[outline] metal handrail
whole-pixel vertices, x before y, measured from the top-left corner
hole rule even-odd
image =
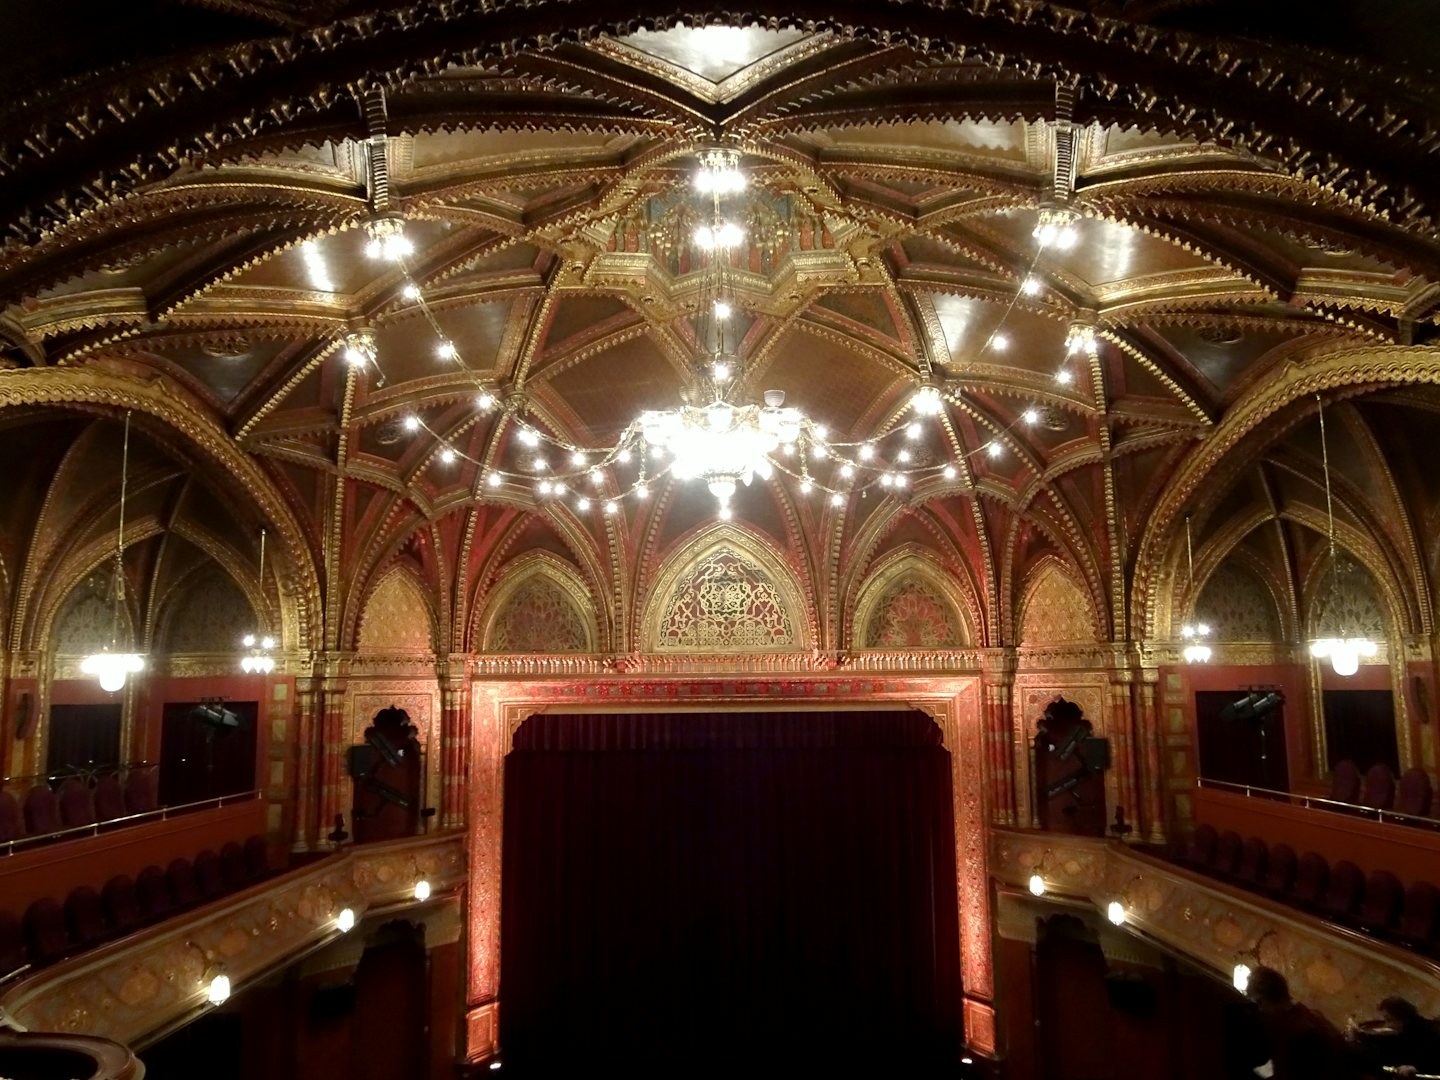
[[[1440,819],[1414,815],[1336,800],[1325,797],[1269,789],[1255,785],[1243,784],[1200,777],[1196,781],[1196,787],[1233,791],[1248,797],[1261,796],[1274,801],[1282,801],[1309,809],[1318,809],[1364,817],[1379,822],[1393,822],[1440,832]]]
[[[109,831],[115,826],[139,824],[149,820],[166,820],[170,817],[210,808],[217,809],[228,804],[259,799],[263,791],[256,789],[247,792],[221,796],[176,806],[160,807],[155,810],[132,814],[46,833],[21,837],[0,843],[6,856],[16,854],[16,849],[83,836],[97,836],[103,831]]]
[[[51,770],[37,774],[0,777],[0,788],[7,786],[21,784],[32,786],[38,782],[52,783],[72,778],[79,778],[92,781],[104,775],[120,775],[147,769],[157,769],[160,763],[156,761],[143,760],[132,762],[109,762],[97,765],[68,767]]]

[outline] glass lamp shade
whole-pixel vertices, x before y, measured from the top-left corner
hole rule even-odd
[[[1252,971],[1248,964],[1238,963],[1233,967],[1232,978],[1232,984],[1237,991],[1243,994],[1247,990]]]
[[[1334,673],[1342,677],[1352,676],[1357,673],[1361,657],[1372,658],[1379,652],[1376,643],[1366,637],[1356,638],[1325,638],[1314,641],[1310,647],[1310,654],[1317,659],[1329,659]]]
[[[799,437],[804,419],[797,409],[775,406],[733,405],[718,400],[706,406],[646,411],[640,417],[641,434],[650,447],[672,456],[670,471],[677,480],[703,479],[722,506],[727,503],[741,483],[748,485],[754,476],[770,477],[774,470],[767,456],[785,443],[792,443]]]
[[[1108,904],[1106,912],[1107,917],[1110,922],[1117,926],[1123,925],[1126,921],[1126,910],[1124,904],[1117,900],[1113,900]]]
[[[1038,897],[1046,894],[1046,886],[1043,877],[1038,873],[1033,873],[1028,880],[1028,889],[1031,894]]]
[[[231,983],[229,977],[222,973],[214,977],[209,984],[207,995],[208,1001],[215,1005],[223,1004],[229,997],[231,993]]]
[[[113,653],[104,649],[102,652],[86,657],[81,664],[82,673],[96,677],[101,689],[107,692],[117,692],[124,688],[128,675],[140,672],[144,666],[143,658],[135,654]]]

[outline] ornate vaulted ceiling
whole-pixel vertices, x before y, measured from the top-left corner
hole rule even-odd
[[[900,492],[858,487],[836,506],[777,478],[737,497],[739,523],[771,541],[816,588],[822,634],[836,647],[860,579],[887,551],[922,547],[969,584],[984,644],[1012,642],[1017,585],[1040,559],[1057,556],[1088,583],[1100,619],[1118,641],[1152,632],[1136,582],[1173,571],[1179,513],[1193,515],[1202,567],[1240,551],[1297,591],[1318,525],[1313,400],[1273,388],[1319,358],[1430,350],[1440,292],[1427,174],[1406,172],[1440,141],[1419,120],[1434,103],[1423,71],[1379,78],[1369,38],[1335,41],[1258,48],[1211,35],[1241,17],[1231,5],[1096,3],[1089,14],[1049,5],[1027,31],[1008,4],[955,13],[955,41],[848,31],[827,18],[571,36],[494,51],[473,18],[440,4],[386,12],[344,4],[152,4],[173,30],[122,66],[61,73],[16,102],[0,143],[0,171],[27,179],[0,198],[10,241],[0,252],[0,328],[13,374],[76,369],[159,385],[262,471],[295,524],[283,550],[325,590],[307,612],[309,640],[337,647],[353,639],[363,595],[398,560],[417,569],[457,628],[505,558],[546,549],[574,564],[607,609],[614,648],[635,640],[627,612],[658,558],[715,516],[711,498],[669,480],[636,500],[633,465],[607,468],[593,505],[540,497],[517,413],[476,407],[480,387],[524,404],[524,420],[563,445],[606,447],[641,409],[674,405],[704,362],[704,264],[664,240],[667,219],[684,214],[697,150],[719,139],[740,149],[753,185],[754,238],[731,260],[742,398],[775,388],[844,442],[891,438],[921,381],[943,384],[951,405],[910,449],[918,463],[955,464]],[[1340,516],[1401,588],[1428,581],[1431,492],[1422,455],[1434,394],[1396,387],[1337,411]],[[254,485],[152,422],[156,452],[214,495],[157,494],[156,515],[192,521],[195,536],[251,536],[275,514],[231,496]],[[110,436],[37,404],[11,425],[48,446],[4,499],[17,524],[70,481],[52,460]],[[406,270],[366,257],[363,224],[382,197],[416,244]],[[1057,179],[1081,215],[1073,248],[1037,245],[1037,209],[1056,198]],[[347,333],[373,330],[378,365],[356,370],[341,359]],[[1187,105],[1192,56],[1218,96],[1210,113]],[[1072,323],[1098,330],[1097,355],[1066,361]],[[1122,86],[1104,67],[1124,37],[1131,65]],[[25,525],[5,558],[13,580],[25,576]],[[1428,629],[1428,601],[1418,601],[1410,630]],[[1172,531],[1145,545],[1157,511]],[[1284,98],[1294,106],[1283,122],[1263,107]],[[224,549],[244,561],[255,546],[247,538]],[[17,26],[45,25],[38,5]],[[448,338],[462,362],[436,356]]]

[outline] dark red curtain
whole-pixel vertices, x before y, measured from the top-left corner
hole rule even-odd
[[[910,1076],[946,1072],[959,1056],[961,1001],[950,764],[934,722],[920,713],[808,713],[535,716],[521,726],[506,762],[502,915],[501,1040],[508,1074],[539,1076],[609,1066],[628,1076],[718,1076],[823,1069],[831,1075],[905,1069]]]

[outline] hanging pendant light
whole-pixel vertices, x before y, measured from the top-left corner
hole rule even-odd
[[[122,447],[122,478],[115,558],[115,589],[110,646],[82,660],[81,673],[96,677],[102,690],[113,693],[123,689],[128,676],[144,669],[144,659],[135,653],[120,653],[118,643],[120,614],[125,601],[123,561],[125,511],[128,488],[128,454],[131,414],[127,410]]]
[[[262,629],[256,632],[246,634],[242,640],[242,645],[249,651],[241,661],[242,670],[248,674],[271,674],[275,667],[275,659],[270,655],[276,644],[275,637]],[[263,606],[264,585],[266,531],[262,529],[260,536],[259,580]]]
[[[1212,650],[1206,641],[1212,630],[1205,622],[1188,622],[1182,625],[1181,634],[1186,643],[1182,655],[1187,663],[1206,663],[1211,659]],[[1188,513],[1185,519],[1188,578],[1187,588],[1193,593],[1194,580],[1193,569],[1193,550],[1190,519]]]
[[[1372,658],[1378,653],[1377,643],[1362,635],[1350,636],[1343,625],[1336,636],[1320,636],[1310,643],[1310,654],[1317,659],[1328,659],[1336,675],[1347,678],[1357,673],[1361,657]],[[1339,590],[1339,565],[1336,548],[1332,490],[1328,458],[1328,445],[1322,397],[1317,392],[1316,396],[1322,448],[1322,465],[1326,498],[1329,555],[1332,580],[1332,597]]]

